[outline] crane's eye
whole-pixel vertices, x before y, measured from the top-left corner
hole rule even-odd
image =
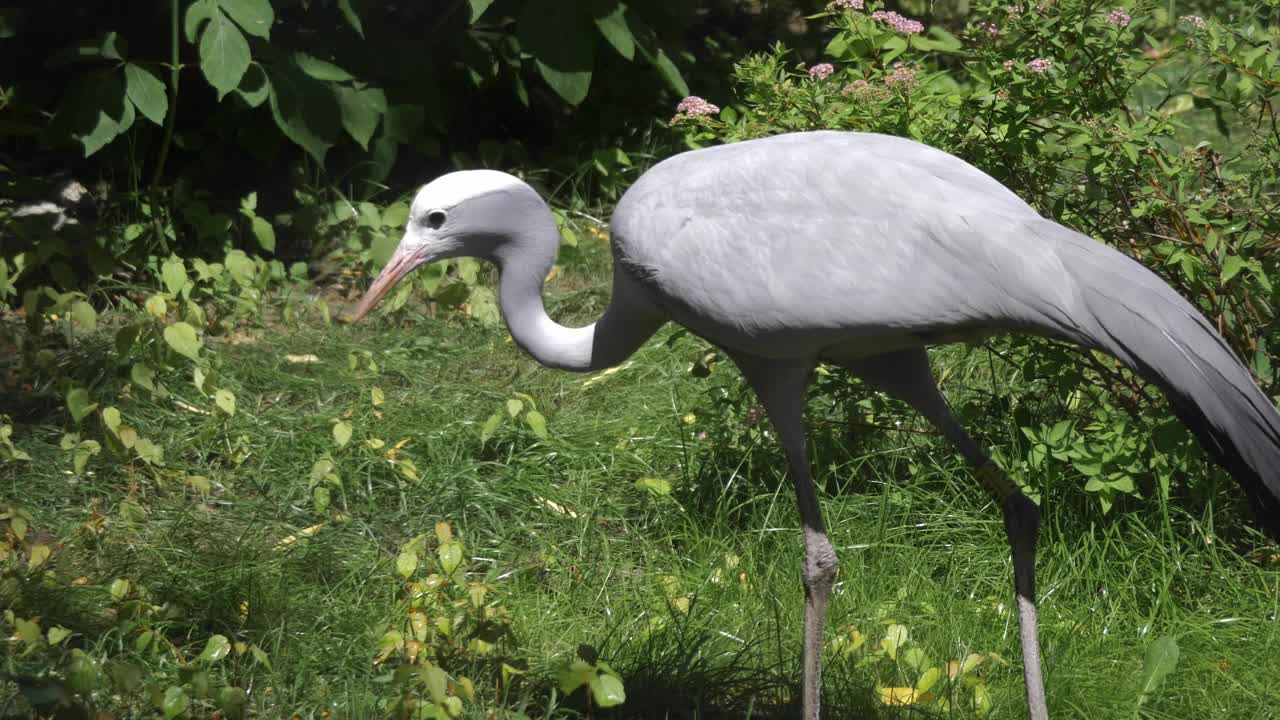
[[[438,229],[446,222],[447,216],[443,210],[433,210],[427,214],[425,221],[427,226],[432,229]]]

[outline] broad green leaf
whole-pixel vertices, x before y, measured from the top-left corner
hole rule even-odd
[[[327,151],[336,141],[341,125],[340,120],[341,114],[334,95],[327,85],[308,76],[293,62],[273,63],[267,70],[270,83],[269,97],[273,118],[285,136],[305,150],[317,163],[322,164]]]
[[[238,96],[248,105],[253,108],[259,107],[268,100],[270,92],[270,83],[266,73],[260,64],[252,63],[246,71],[235,91]]]
[[[162,279],[166,289],[171,295],[177,296],[188,286],[189,281],[183,260],[176,256],[172,256],[162,264]]]
[[[29,550],[28,565],[28,571],[33,571],[45,563],[51,555],[51,549],[49,545],[41,543],[30,546]]]
[[[42,638],[41,631],[38,620],[16,618],[14,621],[15,636],[21,641],[29,645],[34,645],[40,642]]]
[[[168,110],[168,100],[165,85],[150,68],[128,62],[124,68],[126,83],[126,92],[129,99],[143,116],[157,125],[162,125]]]
[[[516,29],[522,49],[533,55],[540,74],[558,95],[571,105],[578,105],[587,97],[592,78],[595,39],[591,19],[582,5],[555,0],[527,0]]]
[[[580,659],[575,658],[569,666],[560,671],[558,681],[562,694],[567,695],[572,693],[578,688],[590,682],[590,676],[595,673],[595,668]]]
[[[918,679],[915,686],[916,692],[922,694],[928,692],[938,681],[942,675],[940,669],[936,667],[931,667],[923,672]]]
[[[118,408],[113,406],[102,409],[102,417],[103,423],[113,435],[117,435],[122,422],[122,417]]]
[[[420,670],[421,677],[426,685],[432,701],[438,704],[443,702],[446,697],[448,679],[446,673],[437,666],[427,661]]]
[[[256,264],[243,251],[236,249],[227,253],[224,260],[225,265],[234,280],[240,285],[249,286],[253,284],[257,274]]]
[[[73,466],[74,472],[78,475],[84,474],[89,459],[100,452],[101,444],[94,440],[84,440],[77,445],[73,451]]]
[[[333,426],[332,433],[334,440],[339,447],[345,447],[350,441],[352,436],[353,428],[350,422],[346,421],[340,421]]]
[[[416,552],[406,551],[398,555],[396,563],[396,572],[403,578],[407,579],[411,577],[416,570],[418,563],[418,556]]]
[[[188,8],[184,18],[184,33],[188,42],[195,43],[201,26],[212,19],[219,11],[216,0],[195,0]]]
[[[275,17],[272,6],[269,0],[217,0],[218,4],[246,33],[265,39],[269,39],[270,30]]]
[[[167,314],[168,310],[166,298],[159,294],[154,294],[149,297],[145,303],[145,308],[148,314],[157,319],[163,319]]]
[[[635,40],[627,21],[626,16],[627,6],[617,0],[596,0],[593,4],[593,16],[596,26],[617,52],[629,61],[634,59],[635,49]]]
[[[341,115],[342,125],[350,136],[364,149],[368,150],[368,145],[387,109],[385,93],[380,88],[370,88],[359,90],[342,86],[334,88]]]
[[[517,416],[523,409],[523,401],[513,398],[506,401],[506,409],[509,416],[513,418]]]
[[[645,477],[636,480],[635,485],[636,487],[649,492],[657,496],[664,496],[669,495],[672,489],[671,483],[665,479],[649,477]]]
[[[462,561],[462,546],[460,542],[454,541],[450,541],[439,546],[437,553],[442,569],[446,575],[452,574]]]
[[[371,389],[370,394],[371,404],[376,408],[384,404],[385,398],[383,391],[377,387]]]
[[[184,689],[180,686],[173,685],[167,688],[164,692],[161,705],[162,711],[166,720],[170,720],[186,712],[189,704],[189,699]]]
[[[68,391],[65,398],[67,407],[71,414],[74,421],[78,423],[85,417],[91,413],[99,406],[95,403],[91,403],[87,389],[76,387]]]
[[[266,251],[274,253],[276,248],[276,238],[273,227],[268,221],[261,217],[254,216],[251,221],[251,229],[260,246]]]
[[[255,644],[250,646],[250,651],[256,662],[266,667],[270,670],[272,667],[268,654],[257,645]]]
[[[502,422],[504,418],[501,412],[496,412],[490,416],[483,426],[481,434],[481,442],[484,443],[491,439]]]
[[[590,687],[595,704],[603,708],[612,707],[623,704],[626,699],[625,691],[622,681],[618,678],[611,674],[595,673],[590,680]]]
[[[494,0],[468,0],[470,8],[469,22],[474,23],[486,12],[489,7],[493,4]]]
[[[164,464],[163,452],[163,447],[146,438],[138,438],[135,443],[135,450],[140,458],[148,464],[158,466]]]
[[[349,72],[330,62],[302,52],[298,52],[293,55],[297,66],[307,75],[317,80],[335,82],[346,82],[356,79]]]
[[[123,578],[118,578],[112,582],[108,589],[112,600],[118,602],[124,599],[128,595],[131,585],[130,580]]]
[[[91,71],[81,76],[64,92],[50,129],[53,134],[72,138],[82,146],[85,157],[89,157],[130,128],[136,116],[133,104],[128,101],[122,72],[118,67]]]
[[[52,68],[59,68],[74,63],[88,61],[95,61],[103,59],[118,61],[124,60],[128,47],[126,39],[120,36],[118,32],[112,31],[101,31],[91,40],[82,44],[74,44],[55,53],[47,60],[46,65]]]
[[[73,633],[70,629],[60,626],[56,626],[49,629],[47,632],[48,643],[51,645],[58,645]]]
[[[228,93],[236,89],[250,64],[251,58],[249,46],[243,34],[227,16],[221,12],[216,12],[209,20],[201,36],[199,46],[200,67],[207,80],[217,90],[219,101]]]
[[[209,638],[204,649],[196,659],[196,662],[211,664],[217,663],[227,656],[231,648],[231,644],[225,636],[219,634],[215,634]]]
[[[545,440],[548,436],[545,417],[539,412],[535,410],[530,410],[525,416],[525,422],[537,438]]]
[[[102,674],[98,663],[89,655],[79,648],[75,648],[70,651],[70,660],[66,669],[66,685],[72,692],[82,695],[88,695],[99,688],[102,682]]]
[[[453,541],[453,533],[451,524],[447,521],[442,520],[437,522],[434,527],[434,532],[439,544],[445,544]]]
[[[1246,260],[1236,255],[1229,255],[1224,262],[1221,271],[1221,281],[1224,285],[1237,275],[1242,270],[1247,266]]]
[[[246,691],[240,687],[230,686],[225,686],[218,691],[217,698],[217,705],[223,717],[229,720],[236,720],[243,717],[248,698]]]
[[[472,318],[486,325],[494,326],[501,322],[501,313],[495,295],[490,288],[482,286],[474,286],[471,291],[468,303]]]
[[[348,23],[356,32],[362,39],[364,35],[362,22],[353,4],[353,0],[338,0],[338,5],[339,9]]]
[[[229,416],[234,416],[236,411],[236,400],[235,396],[231,391],[224,389],[219,389],[214,393],[215,404],[225,413]]]
[[[177,322],[164,328],[163,336],[167,344],[178,353],[192,360],[198,360],[202,342],[199,338],[194,327],[184,322]]]
[[[629,14],[628,18],[630,27],[637,40],[637,47],[671,88],[679,95],[686,96],[690,94],[688,86],[678,68],[660,45],[656,34],[650,27],[637,17]]]
[[[317,486],[312,489],[312,503],[317,513],[325,513],[330,505],[331,501],[331,494],[330,489],[326,486]]]
[[[73,320],[78,327],[85,331],[90,331],[96,328],[97,320],[97,314],[93,306],[84,301],[77,301],[71,307],[70,314]]]

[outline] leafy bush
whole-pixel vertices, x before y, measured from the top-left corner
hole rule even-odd
[[[1273,275],[1280,259],[1270,238],[1280,237],[1280,137],[1275,102],[1280,93],[1280,51],[1274,33],[1246,19],[1236,26],[1193,15],[1174,17],[1152,3],[1106,5],[1086,0],[979,4],[959,35],[882,9],[878,3],[840,0],[823,15],[832,32],[824,64],[797,64],[784,46],[745,58],[734,68],[741,101],[721,110],[696,101],[684,104],[672,122],[691,146],[811,129],[859,130],[908,136],[960,156],[988,172],[1045,214],[1111,244],[1147,265],[1202,309],[1249,365],[1271,395],[1279,391],[1269,348],[1276,347]],[[1075,413],[1075,424],[1023,427],[1030,446],[1022,456],[999,458],[1023,484],[1055,461],[1068,462],[1108,511],[1118,496],[1168,488],[1174,478],[1202,477],[1188,436],[1148,402],[1152,394],[1108,358],[1043,341],[1000,341],[993,345],[1028,377],[1043,379],[1060,409]]]

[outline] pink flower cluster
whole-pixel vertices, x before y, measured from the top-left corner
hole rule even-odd
[[[1105,18],[1106,23],[1122,28],[1127,27],[1131,21],[1131,16],[1123,9],[1117,8],[1110,11]]]
[[[1036,58],[1027,63],[1027,67],[1030,72],[1038,74],[1045,73],[1051,68],[1052,64],[1051,60],[1044,58]]]
[[[677,114],[693,117],[718,114],[721,110],[718,106],[708,102],[700,96],[688,96],[681,100],[677,107]]]
[[[865,4],[865,0],[833,0],[832,5],[839,8],[846,9],[854,9],[859,10],[864,9]]]
[[[979,22],[976,26],[977,30],[991,37],[997,37],[1000,33],[999,26],[992,22]]]
[[[818,80],[825,80],[833,74],[835,69],[833,65],[829,63],[820,63],[809,68],[808,73],[811,78]]]
[[[877,11],[872,13],[871,17],[875,20],[887,24],[899,32],[906,34],[915,34],[922,33],[924,29],[923,24],[915,20],[904,17],[893,11]]]
[[[909,90],[915,87],[918,83],[917,79],[913,70],[909,67],[905,66],[900,63],[896,63],[893,68],[892,72],[884,77],[884,81],[885,85],[891,88],[905,90]]]
[[[1008,6],[1006,9],[1006,14],[1011,18],[1016,18],[1021,16],[1024,10],[1019,6]]]
[[[1180,17],[1180,21],[1188,23],[1197,29],[1204,30],[1207,26],[1206,21],[1201,17],[1197,15],[1187,15]]]

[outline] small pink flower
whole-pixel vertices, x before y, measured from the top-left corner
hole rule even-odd
[[[708,436],[707,432],[704,430],[697,432],[695,436],[697,440],[702,441],[707,440]]]
[[[997,37],[1000,33],[999,27],[993,22],[980,22],[976,26],[977,30],[991,37]]]
[[[887,24],[899,32],[906,34],[918,34],[923,32],[924,28],[923,24],[915,20],[904,17],[893,11],[877,11],[872,13],[871,19]]]
[[[824,80],[831,76],[835,70],[834,66],[829,63],[820,63],[809,68],[808,73],[811,78],[818,80]]]
[[[1019,6],[1008,6],[1006,9],[1006,14],[1011,18],[1016,18],[1022,15],[1023,9]]]
[[[1197,15],[1187,15],[1180,17],[1180,21],[1185,22],[1189,24],[1197,29],[1202,30],[1206,29],[1207,25],[1206,21],[1201,17]]]
[[[1027,67],[1030,72],[1040,74],[1047,72],[1051,68],[1052,64],[1051,60],[1044,58],[1036,58],[1027,63]]]
[[[864,9],[865,0],[833,0],[832,5],[839,8],[846,9],[853,9],[860,10]]]
[[[1003,62],[1003,66],[1006,71],[1012,71],[1016,64],[1014,60],[1006,60]]]
[[[1106,23],[1122,28],[1127,27],[1131,21],[1131,16],[1123,9],[1117,8],[1110,11],[1105,18]]]
[[[693,117],[718,114],[721,111],[719,107],[698,96],[688,96],[680,101],[677,107],[677,115],[683,115]]]

